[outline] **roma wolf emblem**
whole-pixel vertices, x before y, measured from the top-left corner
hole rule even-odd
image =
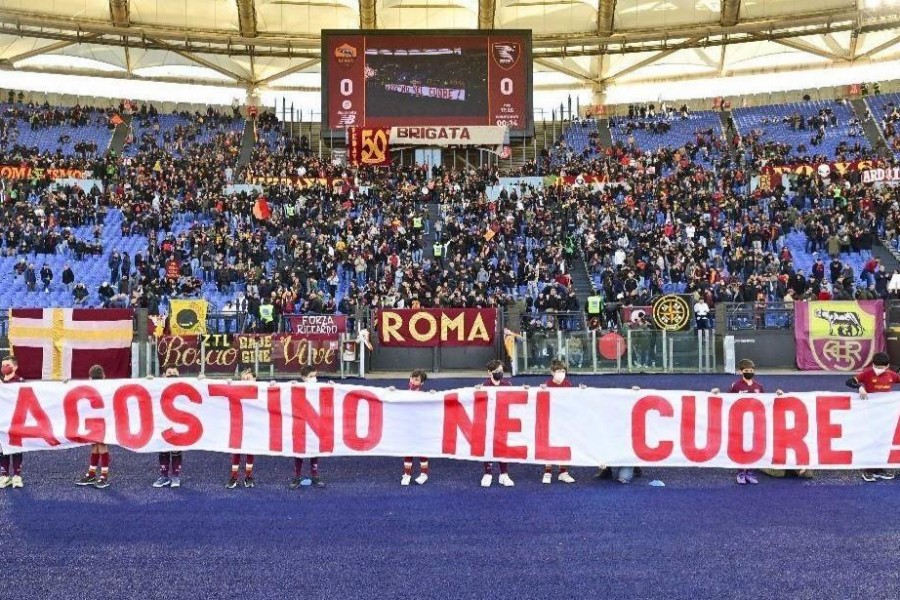
[[[497,65],[504,69],[510,69],[517,64],[522,53],[522,45],[518,42],[497,42],[492,44],[492,55],[494,60]]]
[[[828,324],[829,328],[829,336],[848,337],[857,337],[861,336],[865,333],[865,329],[862,324],[859,316],[856,312],[848,311],[834,311],[830,310],[816,309],[813,314],[816,318],[825,320]]]

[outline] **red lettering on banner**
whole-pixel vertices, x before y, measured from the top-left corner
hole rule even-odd
[[[805,405],[799,398],[788,396],[775,398],[773,409],[773,439],[774,443],[772,463],[778,465],[787,464],[787,450],[793,451],[797,465],[808,465],[810,456],[809,451],[805,438],[809,431],[809,415]],[[794,423],[792,427],[787,426],[787,414],[794,414]]]
[[[852,465],[853,455],[851,450],[833,450],[832,445],[833,440],[842,438],[842,426],[831,422],[831,412],[837,410],[851,410],[851,400],[849,396],[817,396],[816,404],[818,463],[822,465]]]
[[[139,449],[146,445],[152,437],[154,432],[153,406],[149,392],[142,386],[137,384],[124,384],[116,390],[113,399],[113,409],[117,441],[120,446],[131,449]],[[137,399],[139,422],[139,430],[135,433],[130,432],[130,411],[128,401],[132,398]]]
[[[639,459],[650,462],[662,461],[671,455],[675,444],[671,441],[661,441],[655,446],[648,445],[646,437],[647,433],[647,418],[649,411],[658,412],[660,416],[669,418],[674,416],[674,410],[670,402],[661,396],[651,395],[640,398],[632,409],[632,445],[636,455]]]
[[[716,396],[708,397],[707,405],[706,442],[703,448],[698,447],[697,442],[698,427],[696,421],[697,404],[695,396],[682,396],[681,443],[684,456],[690,461],[696,463],[702,463],[711,460],[719,453],[722,443],[722,428],[723,398]]]
[[[23,386],[19,391],[11,420],[9,432],[9,440],[10,446],[21,447],[23,438],[43,439],[48,446],[56,446],[61,443],[54,436],[51,422],[47,414],[36,397],[32,388]],[[34,420],[34,425],[28,425],[29,417]]]
[[[895,447],[890,451],[888,458],[888,463],[900,463],[900,420],[899,418],[896,426],[892,441],[892,445]]]
[[[538,391],[537,396],[536,424],[535,439],[535,459],[550,462],[565,464],[571,460],[571,446],[550,446],[550,393],[546,391]]]
[[[346,394],[343,404],[343,435],[345,445],[352,450],[361,452],[371,450],[380,443],[383,432],[383,403],[377,396],[365,390],[353,390]],[[357,432],[359,409],[361,401],[368,404],[368,425],[366,434],[360,438]]]
[[[750,464],[762,458],[766,451],[766,410],[762,402],[754,398],[740,398],[732,404],[729,411],[728,438],[727,452],[730,459],[739,464]],[[746,414],[751,414],[753,431],[750,437],[752,445],[749,450],[744,450],[744,418]]]
[[[463,404],[459,400],[457,394],[453,393],[444,396],[444,413],[442,443],[442,453],[452,455],[456,454],[458,432],[462,432],[470,447],[470,455],[477,457],[484,456],[486,447],[487,395],[484,391],[474,391],[473,406],[473,417],[470,419]]]
[[[306,432],[307,424],[319,439],[319,452],[329,453],[334,450],[334,389],[330,387],[323,387],[319,389],[318,397],[319,401],[319,411],[315,410],[307,399],[305,387],[293,387],[292,391],[293,441],[293,452],[304,455],[307,451],[307,441]]]
[[[248,385],[233,385],[209,384],[209,394],[213,396],[222,396],[228,400],[230,414],[229,437],[229,449],[240,449],[243,441],[243,400],[258,400],[257,387]]]
[[[528,405],[528,391],[497,391],[496,396],[496,405],[493,438],[493,453],[496,458],[503,458],[523,460],[527,458],[528,446],[509,446],[508,437],[510,433],[522,432],[521,419],[510,417],[510,406],[514,404]]]
[[[271,386],[267,389],[267,410],[269,417],[269,451],[278,452],[282,451],[283,446],[282,435],[283,419],[281,401],[281,392],[279,387]]]
[[[101,443],[105,440],[106,426],[105,420],[101,418],[89,418],[84,420],[85,432],[83,436],[79,434],[80,418],[78,403],[82,400],[87,400],[90,408],[97,410],[104,408],[103,399],[97,390],[90,386],[77,386],[67,392],[63,400],[63,407],[65,422],[65,437],[69,440],[76,443]]]
[[[163,414],[171,423],[182,426],[186,429],[180,433],[171,427],[162,431],[161,436],[166,442],[174,446],[186,447],[197,443],[203,435],[203,426],[201,421],[196,415],[181,410],[175,406],[175,400],[179,397],[185,397],[192,403],[201,405],[203,400],[198,390],[186,383],[178,382],[168,386],[161,392],[160,405]]]

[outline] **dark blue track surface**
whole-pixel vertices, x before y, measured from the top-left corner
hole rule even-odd
[[[576,469],[577,485],[540,485],[540,466],[512,465],[516,488],[479,488],[481,469],[476,463],[433,460],[431,480],[424,486],[400,487],[401,462],[394,458],[322,460],[327,489],[288,490],[291,459],[263,457],[257,460],[257,489],[224,490],[229,461],[224,455],[198,452],[185,454],[184,488],[152,490],[157,458],[113,449],[112,486],[106,490],[78,488],[71,483],[86,465],[87,449],[26,454],[26,488],[0,491],[0,551],[5,573],[0,586],[0,598],[348,598],[786,598],[900,598],[900,570],[896,567],[900,537],[900,480],[867,484],[851,473],[823,473],[814,481],[762,478],[759,486],[737,486],[728,471],[692,469],[649,470],[629,486],[591,479],[592,469]],[[725,386],[730,376],[602,377],[603,384],[667,388]],[[843,376],[762,376],[767,388],[841,390]],[[462,385],[461,380],[434,380],[437,389]],[[666,481],[665,489],[647,486],[654,477]]]

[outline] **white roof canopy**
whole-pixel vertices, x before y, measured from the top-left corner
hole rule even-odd
[[[900,59],[900,3],[890,0],[563,0],[43,0],[0,0],[0,69],[209,84],[289,91],[317,91],[321,29],[533,29],[535,89],[585,88],[600,91],[615,84],[735,75]]]

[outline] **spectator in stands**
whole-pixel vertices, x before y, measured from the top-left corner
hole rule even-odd
[[[79,282],[72,291],[73,299],[76,306],[86,304],[89,294],[84,282]]]
[[[36,290],[37,278],[35,271],[35,267],[33,263],[29,263],[27,268],[24,274],[24,278],[28,291],[32,292]]]
[[[44,263],[40,271],[40,277],[45,293],[50,293],[50,287],[53,280],[53,272],[48,263]]]

